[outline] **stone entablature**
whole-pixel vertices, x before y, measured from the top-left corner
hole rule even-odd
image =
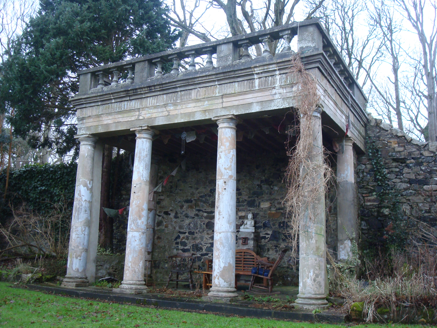
[[[177,126],[189,121],[193,124],[203,124],[210,121],[213,117],[228,114],[243,116],[262,112],[286,110],[294,106],[293,85],[289,73],[290,61],[293,54],[290,47],[285,47],[282,52],[272,56],[268,50],[267,40],[282,40],[288,45],[296,34],[298,38],[298,48],[305,66],[318,81],[324,111],[333,121],[335,126],[331,127],[341,134],[349,120],[349,135],[360,148],[364,147],[364,126],[367,120],[365,113],[366,98],[329,38],[316,19],[254,33],[156,54],[91,69],[80,72],[80,91],[72,101],[77,110],[78,134],[128,134],[129,130],[140,125],[147,125],[159,129]],[[247,46],[262,43],[265,50],[261,56],[252,58],[248,52]],[[207,54],[207,59],[204,67],[198,68],[193,64],[192,58]],[[163,75],[160,65],[165,62],[173,62],[173,71]],[[190,56],[191,63],[187,70],[183,72],[179,65],[180,60]],[[122,81],[119,77],[123,71],[127,77]],[[217,58],[212,62],[208,60],[213,53]]]

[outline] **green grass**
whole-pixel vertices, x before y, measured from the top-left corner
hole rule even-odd
[[[209,314],[190,313],[178,311],[162,310],[140,306],[118,304],[114,303],[50,295],[39,292],[16,288],[12,288],[10,283],[0,282],[0,327],[215,327],[248,327],[253,328],[266,327],[294,327],[298,328],[305,327],[321,328],[328,327],[338,327],[338,325],[313,324],[298,322],[288,322],[263,319],[228,317]],[[375,325],[366,325],[366,327],[383,327]]]

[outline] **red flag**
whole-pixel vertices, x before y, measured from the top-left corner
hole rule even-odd
[[[120,215],[123,213],[126,208],[126,207],[119,209],[118,212]]]
[[[345,135],[346,137],[349,131],[350,123],[350,114],[348,113],[346,128],[345,133]]]
[[[163,183],[164,186],[167,184],[169,179],[171,175],[168,175],[165,179]]]

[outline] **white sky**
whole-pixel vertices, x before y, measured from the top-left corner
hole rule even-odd
[[[19,22],[19,16],[23,11],[27,12],[29,6],[36,7],[38,0],[0,0],[0,18],[3,22],[4,29],[0,31],[0,38],[2,48],[4,49],[6,39],[13,33],[13,26]],[[410,24],[396,11],[397,17],[401,22],[403,28],[401,40],[402,46],[405,50],[401,60],[401,71],[404,76],[411,74],[411,69],[408,63],[412,61],[408,56],[417,57],[421,57],[421,48],[416,34],[412,29]],[[208,33],[212,39],[220,39],[230,36],[227,26],[226,17],[222,9],[209,8],[199,21],[198,25],[198,29]],[[385,86],[390,86],[391,69],[387,61],[382,60],[378,62],[379,68],[376,70],[378,73],[377,80],[382,89]],[[367,16],[363,14],[358,24],[360,33],[359,37],[364,38],[368,30],[368,23]],[[305,8],[303,1],[297,8],[295,20],[304,20]],[[435,21],[434,10],[426,10],[426,12],[429,32],[432,28],[432,23]],[[198,0],[201,6],[196,10],[195,15],[196,17],[203,12],[204,8],[210,4],[210,0]],[[180,0],[163,0],[169,7],[176,5],[180,13]],[[264,4],[264,0],[252,0],[255,8],[262,8]],[[189,39],[189,45],[197,44],[203,42],[192,36]],[[189,9],[196,3],[196,0],[186,0],[186,5]],[[387,5],[391,1],[386,1]]]

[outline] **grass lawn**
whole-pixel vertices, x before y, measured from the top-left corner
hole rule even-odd
[[[296,322],[288,322],[264,319],[241,318],[220,316],[209,314],[202,314],[158,309],[141,306],[127,305],[50,295],[39,292],[16,288],[12,288],[10,283],[0,282],[0,327],[138,327],[248,327],[252,328],[265,327],[312,327],[316,328],[329,327],[339,327],[335,325],[315,324]],[[376,325],[363,325],[363,327],[384,327]],[[407,327],[412,325],[404,325]]]

